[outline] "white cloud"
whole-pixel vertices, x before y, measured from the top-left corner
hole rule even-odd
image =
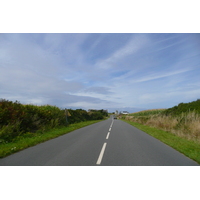
[[[113,64],[118,62],[119,60],[123,59],[127,56],[135,53],[145,46],[147,44],[148,40],[148,38],[144,35],[134,35],[130,41],[121,48],[116,50],[111,56],[104,60],[102,60],[96,64],[96,65],[100,67],[100,68],[107,69],[111,68]]]
[[[134,82],[144,82],[153,80],[162,78],[175,75],[187,72],[193,70],[191,69],[182,69],[180,70],[174,71],[162,73],[158,74],[159,73],[155,74],[151,74],[145,77],[139,78],[141,79],[134,80]]]

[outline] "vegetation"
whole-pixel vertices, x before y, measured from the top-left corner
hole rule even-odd
[[[11,142],[0,143],[0,158],[2,158],[15,152],[19,151],[28,147],[33,146],[37,144],[48,140],[59,136],[70,132],[83,127],[86,126],[90,125],[94,123],[99,122],[99,120],[90,120],[92,121],[81,122],[60,127],[49,130],[42,133],[41,132],[31,133],[29,132],[20,136],[16,138]]]
[[[153,109],[149,110],[146,110],[134,113],[128,115],[131,116],[135,116],[139,117],[140,116],[149,116],[159,114],[166,110],[167,109]]]
[[[71,116],[69,117],[68,118],[69,123],[72,124],[70,123],[75,123],[84,121],[93,120],[99,120],[103,119],[108,116],[108,113],[102,109],[103,110],[93,110],[89,112],[86,111],[81,109],[74,110],[70,109],[68,109],[69,112]]]
[[[92,112],[88,112],[84,110],[80,109],[75,110],[69,109],[67,113],[65,109],[61,109],[55,106],[47,105],[40,106],[32,105],[24,105],[17,101],[15,102],[9,101],[1,98],[0,103],[0,144],[12,142],[19,137],[27,135],[33,135],[37,136],[37,133],[43,133],[51,129],[56,128],[63,126],[68,126],[66,125],[91,120],[100,120],[105,118],[108,114],[103,110],[93,110]],[[67,116],[68,113],[68,118]]]
[[[125,120],[136,122],[145,125],[157,128],[161,130],[167,131],[172,133],[178,136],[186,139],[195,141],[200,143],[200,100],[199,100],[188,103],[182,103],[177,106],[172,107],[174,108],[165,109],[149,110],[131,114],[128,116],[122,118],[127,119]]]
[[[198,100],[192,102],[186,103],[181,103],[177,105],[179,106],[175,106],[171,108],[165,110],[165,112],[163,112],[163,114],[168,115],[179,116],[183,113],[188,113],[194,111],[194,113],[199,114],[200,114],[200,99],[196,99]]]
[[[10,142],[17,137],[22,135],[26,133],[32,132],[33,133],[37,131],[43,132],[46,130],[60,126],[62,126],[66,125],[66,120],[65,116],[64,111],[55,106],[45,105],[43,106],[25,105],[20,104],[18,101],[14,102],[2,99],[1,101],[0,99],[0,141],[3,142]]]

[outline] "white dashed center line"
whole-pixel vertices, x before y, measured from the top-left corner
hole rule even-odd
[[[102,148],[100,154],[96,163],[98,165],[100,165],[104,154],[107,143],[104,143]],[[110,134],[111,128],[112,130],[113,122],[114,122],[113,120],[110,126],[109,131],[106,137],[106,139],[108,139]]]
[[[103,147],[102,148],[98,159],[96,164],[99,165],[100,165],[102,160],[103,156],[107,143],[104,143]]]
[[[108,132],[106,139],[108,139],[110,134],[110,132]]]

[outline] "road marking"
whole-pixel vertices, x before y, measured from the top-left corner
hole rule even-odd
[[[110,132],[108,132],[106,139],[108,139],[110,134]]]
[[[103,156],[107,143],[104,143],[103,147],[102,148],[98,159],[96,164],[100,165],[102,160]]]
[[[109,128],[109,131],[111,131],[111,128]]]

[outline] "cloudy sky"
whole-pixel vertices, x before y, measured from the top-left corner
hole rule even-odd
[[[17,100],[25,104],[35,104],[39,105],[48,104],[55,105],[61,108],[104,109],[109,109],[110,112],[116,110],[126,110],[130,112],[141,109],[168,108],[176,105],[181,102],[186,102],[193,101],[200,97],[200,34],[166,34],[162,33],[148,34],[134,34],[94,33],[88,34],[84,33],[40,34],[33,33],[33,34],[5,34],[0,34],[0,98],[6,99],[14,101]]]

